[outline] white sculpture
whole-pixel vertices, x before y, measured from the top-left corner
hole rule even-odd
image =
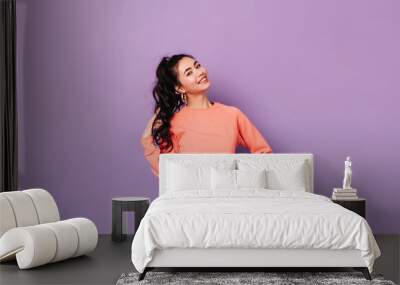
[[[352,189],[351,184],[352,170],[351,165],[352,167],[352,162],[350,158],[350,156],[349,155],[346,159],[345,164],[344,176],[343,185],[343,189]]]

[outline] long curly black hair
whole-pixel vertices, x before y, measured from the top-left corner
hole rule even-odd
[[[176,91],[175,86],[179,86],[180,84],[178,77],[177,63],[183,58],[186,57],[195,58],[191,55],[187,54],[178,54],[168,57],[163,57],[157,68],[156,73],[157,80],[153,88],[152,93],[155,101],[154,112],[156,115],[152,125],[152,132],[153,142],[160,148],[161,152],[170,152],[173,148],[173,144],[170,131],[170,122],[174,114],[182,108],[185,104],[180,93]]]

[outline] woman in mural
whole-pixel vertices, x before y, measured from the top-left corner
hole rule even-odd
[[[236,107],[209,100],[207,94],[210,84],[207,71],[193,56],[185,54],[180,54],[169,57],[163,57],[156,70],[157,81],[153,89],[153,95],[155,102],[154,115],[150,118],[141,138],[141,143],[144,148],[144,155],[150,164],[152,172],[158,177],[158,163],[160,153],[235,153],[237,145],[245,147],[252,153],[271,153],[272,149],[266,140],[241,110]]]

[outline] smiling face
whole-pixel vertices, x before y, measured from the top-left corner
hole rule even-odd
[[[194,94],[202,94],[210,87],[210,83],[208,80],[208,75],[207,70],[203,67],[201,65],[198,61],[189,57],[184,57],[177,63],[177,69],[178,79],[181,85],[180,86],[176,86],[176,90],[181,93]]]

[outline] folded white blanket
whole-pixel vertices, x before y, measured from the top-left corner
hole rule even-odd
[[[136,269],[141,273],[151,260],[154,249],[173,248],[285,248],[320,249],[359,249],[370,272],[372,272],[374,260],[380,256],[380,251],[366,220],[360,216],[332,202],[329,198],[319,195],[305,192],[256,189],[243,189],[236,191],[227,190],[207,191],[183,191],[166,193],[153,201],[141,223],[135,235],[132,245],[132,261]]]

